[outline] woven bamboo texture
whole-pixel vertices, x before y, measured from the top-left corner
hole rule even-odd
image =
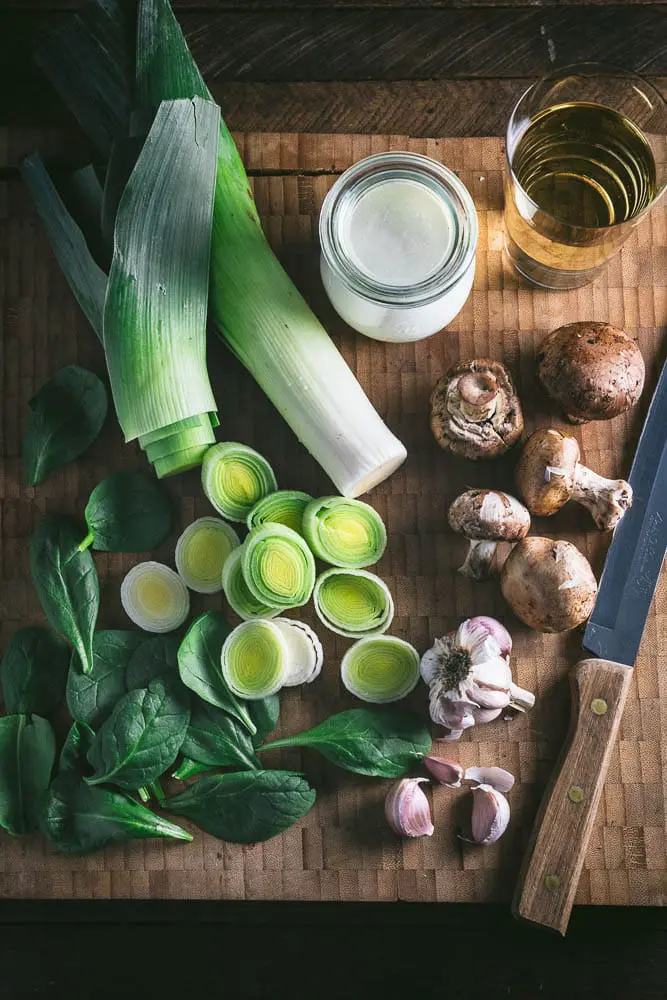
[[[245,134],[237,137],[271,243],[329,330],[380,412],[409,448],[408,463],[369,497],[388,523],[389,547],[378,569],[395,594],[397,613],[392,631],[423,649],[465,617],[481,613],[499,616],[513,631],[515,680],[538,694],[531,715],[480,727],[444,750],[465,764],[499,764],[516,774],[510,830],[497,845],[481,849],[458,839],[470,812],[469,793],[439,788],[432,791],[435,836],[401,843],[386,827],[382,808],[388,782],[344,774],[306,752],[288,751],[271,761],[305,771],[319,790],[317,805],[300,824],[263,845],[240,848],[198,833],[190,846],[147,840],[81,858],[57,856],[40,837],[0,838],[0,896],[48,898],[199,898],[337,900],[507,901],[541,791],[566,730],[568,711],[567,671],[580,655],[580,634],[540,637],[521,626],[505,609],[496,582],[475,585],[456,573],[466,546],[446,529],[446,506],[464,487],[512,487],[512,461],[474,465],[444,455],[429,435],[427,398],[434,383],[457,358],[487,356],[505,361],[516,375],[528,426],[566,426],[536,388],[535,351],[545,333],[566,322],[589,319],[608,321],[636,336],[647,363],[648,383],[641,405],[629,415],[575,429],[586,463],[605,475],[626,474],[664,352],[667,314],[667,216],[664,204],[655,208],[597,282],[576,292],[546,293],[519,283],[502,261],[502,147],[499,139],[411,140],[396,136]],[[322,290],[318,272],[317,217],[324,196],[340,171],[369,153],[406,148],[435,157],[457,170],[473,194],[481,223],[475,286],[466,307],[446,331],[415,345],[384,345],[353,334],[335,315]],[[69,293],[14,168],[22,154],[35,146],[56,154],[63,146],[58,132],[3,131],[0,135],[0,290],[2,409],[0,476],[0,638],[3,649],[14,628],[43,620],[28,572],[28,538],[40,514],[60,510],[80,517],[94,483],[113,470],[142,467],[143,459],[135,445],[125,446],[113,417],[91,452],[35,490],[25,486],[19,457],[27,403],[34,390],[61,366],[75,361],[103,373],[102,351]],[[660,586],[649,618],[632,688],[577,895],[578,903],[652,905],[667,901],[667,861],[665,843],[665,779],[667,771],[667,592]],[[222,417],[221,437],[253,444],[273,462],[281,485],[321,494],[331,486],[245,372],[219,343],[210,343],[210,367]],[[325,670],[315,684],[282,697],[281,733],[292,733],[354,703],[339,684],[338,665],[347,641],[327,634]],[[535,521],[533,532],[568,537],[586,553],[599,573],[608,539],[592,530],[586,511],[570,506],[548,521]],[[139,556],[95,554],[102,587],[101,627],[127,627],[118,596],[121,578]],[[181,526],[210,511],[195,471],[168,483],[180,503]],[[221,605],[221,597],[194,597],[193,612]],[[171,563],[175,536],[154,555]],[[422,685],[410,699],[426,713],[426,692]]]

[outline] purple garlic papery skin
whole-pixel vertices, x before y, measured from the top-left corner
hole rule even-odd
[[[431,836],[435,830],[432,822],[429,802],[420,785],[428,782],[428,778],[404,778],[390,789],[385,800],[385,815],[392,830],[400,836],[410,837]]]
[[[489,784],[481,784],[472,789],[473,800],[472,819],[472,837],[475,842],[482,845],[488,845],[496,842],[506,830],[510,819],[510,808],[507,799],[498,791]]]
[[[458,632],[465,628],[466,636],[463,642],[468,643],[483,641],[485,637],[489,637],[497,644],[500,655],[508,658],[512,649],[512,638],[507,629],[497,620],[487,616],[476,616],[462,623]]]
[[[423,763],[432,776],[441,784],[454,788],[461,787],[463,775],[463,767],[457,762],[447,760],[433,756],[428,755],[423,758]]]
[[[496,766],[482,767],[473,767],[466,768],[464,776],[465,780],[481,784],[489,785],[497,791],[503,793],[510,791],[515,782],[515,778],[511,773],[504,769]]]

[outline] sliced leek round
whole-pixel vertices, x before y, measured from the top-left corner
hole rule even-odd
[[[310,683],[321,673],[324,657],[322,645],[317,635],[310,626],[301,621],[285,618],[276,618],[272,623],[280,629],[286,642],[288,651],[288,675],[283,686],[295,686],[305,683]]]
[[[121,603],[128,617],[138,626],[147,632],[164,633],[172,631],[180,627],[188,617],[190,606],[189,594],[185,584],[179,575],[167,566],[158,562],[148,561],[137,564],[126,575],[121,586]]]
[[[331,630],[346,637],[359,638],[384,632],[390,626],[394,613],[394,602],[388,587],[379,577],[365,570],[350,570],[334,568],[322,573],[317,579],[313,594],[315,609],[321,621]]]
[[[338,496],[328,496],[311,501],[303,513],[303,534],[315,555],[321,559],[335,566],[347,568],[361,568],[376,563],[384,552],[387,540],[386,528],[380,516],[374,508],[362,501]]]
[[[240,540],[236,532],[228,523],[217,517],[203,517],[187,526],[178,540],[175,552],[175,562],[178,573],[191,590],[201,593],[215,593],[222,589],[222,572],[224,565],[232,551],[240,546]]]
[[[215,509],[226,518],[233,521],[245,521],[255,504],[268,494],[277,490],[277,483],[273,470],[265,458],[251,447],[235,442],[224,442],[213,446],[207,451],[202,464],[202,481],[204,492]]]
[[[271,607],[290,608],[305,605],[312,594],[316,573],[314,557],[305,540],[296,532],[284,525],[274,523],[255,529],[248,535],[242,548],[242,562],[243,576],[249,589],[256,599]]]
[[[249,589],[244,579],[242,565],[242,546],[233,550],[225,562],[222,571],[222,585],[225,596],[229,604],[239,617],[245,620],[274,618],[283,609],[269,606],[258,600]]]
[[[420,677],[420,658],[416,649],[406,641],[394,636],[379,635],[360,639],[345,653],[341,665],[341,679],[346,689],[361,700],[377,704],[393,702],[402,699],[414,689]]]
[[[221,660],[222,674],[230,690],[240,698],[251,700],[264,698],[276,693],[284,684],[288,676],[288,646],[281,630],[270,620],[243,621],[226,638],[222,648]]]
[[[250,530],[268,523],[278,523],[283,524],[302,535],[302,524],[304,511],[313,498],[305,492],[293,490],[280,490],[267,495],[256,503],[250,512],[247,519],[247,525]]]

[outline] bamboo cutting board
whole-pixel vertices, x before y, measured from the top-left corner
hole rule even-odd
[[[520,284],[501,259],[502,147],[500,139],[412,140],[394,136],[244,134],[237,136],[269,238],[285,265],[325,323],[373,401],[408,448],[408,463],[369,497],[388,523],[389,547],[378,569],[395,594],[397,613],[392,630],[422,649],[465,617],[484,612],[505,620],[515,639],[513,666],[516,682],[537,692],[537,705],[529,716],[479,727],[442,750],[465,764],[500,764],[516,774],[510,830],[497,845],[480,849],[456,838],[470,811],[469,793],[439,787],[433,792],[434,837],[400,843],[385,825],[382,804],[389,783],[346,774],[304,751],[287,751],[270,762],[305,771],[319,791],[317,805],[301,823],[266,844],[249,847],[225,844],[198,832],[190,846],[141,841],[82,858],[58,857],[40,837],[0,838],[0,896],[46,898],[187,898],[469,901],[508,901],[534,813],[566,729],[568,710],[567,672],[580,653],[580,635],[541,636],[524,629],[505,609],[496,583],[473,584],[456,573],[466,545],[446,529],[447,504],[467,486],[512,488],[511,461],[474,465],[445,456],[430,437],[427,400],[434,382],[458,357],[486,356],[506,361],[516,376],[529,430],[548,424],[566,427],[537,389],[534,373],[535,350],[545,333],[566,322],[588,319],[610,322],[636,336],[647,363],[648,383],[641,405],[629,415],[575,429],[586,463],[605,475],[625,475],[667,344],[667,205],[657,206],[596,284],[576,291],[549,294]],[[353,334],[334,314],[322,290],[318,272],[317,217],[323,198],[338,173],[368,153],[405,148],[440,159],[458,172],[473,194],[481,223],[475,287],[463,311],[446,331],[415,345],[385,345]],[[0,133],[0,279],[2,410],[0,482],[0,637],[3,649],[16,626],[43,621],[28,572],[28,538],[40,514],[57,510],[81,516],[90,490],[108,472],[145,464],[136,445],[125,446],[112,417],[91,453],[35,489],[24,486],[19,455],[27,402],[36,388],[62,365],[77,362],[103,373],[102,351],[68,291],[14,168],[23,153],[35,147],[47,152],[69,147],[57,133]],[[666,902],[665,785],[667,774],[667,594],[663,584],[656,595],[577,896],[580,903],[655,904]],[[273,462],[281,486],[329,493],[328,482],[248,376],[219,343],[210,344],[210,367],[222,418],[221,437],[253,444]],[[324,673],[312,686],[282,695],[281,733],[292,733],[356,702],[339,687],[338,664],[348,642],[320,630],[327,652]],[[586,553],[599,573],[608,539],[594,531],[584,509],[570,506],[548,521],[535,520],[533,532],[568,537]],[[118,597],[120,581],[137,556],[95,554],[103,591],[100,627],[127,627]],[[182,524],[211,512],[194,471],[168,483],[180,502]],[[193,613],[221,605],[221,596],[193,597]],[[421,684],[410,700],[426,713],[426,690]],[[172,563],[175,535],[155,556]]]

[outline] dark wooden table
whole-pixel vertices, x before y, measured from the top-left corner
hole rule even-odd
[[[514,924],[505,908],[360,904],[34,903],[0,902],[0,968],[2,1000],[67,994],[70,998],[151,997],[205,993],[230,997],[427,997],[538,1000],[586,997],[667,998],[667,912],[584,908],[575,912],[566,941]],[[667,96],[667,4],[662,0],[628,0],[624,3],[536,0],[174,0],[197,61],[233,130],[411,133],[418,136],[501,135],[515,99],[528,83],[552,66],[584,59],[602,59],[646,74]],[[36,30],[56,24],[78,0],[0,0],[0,125],[63,126],[70,130],[74,157],[84,144],[75,124],[32,67],[29,50]]]

